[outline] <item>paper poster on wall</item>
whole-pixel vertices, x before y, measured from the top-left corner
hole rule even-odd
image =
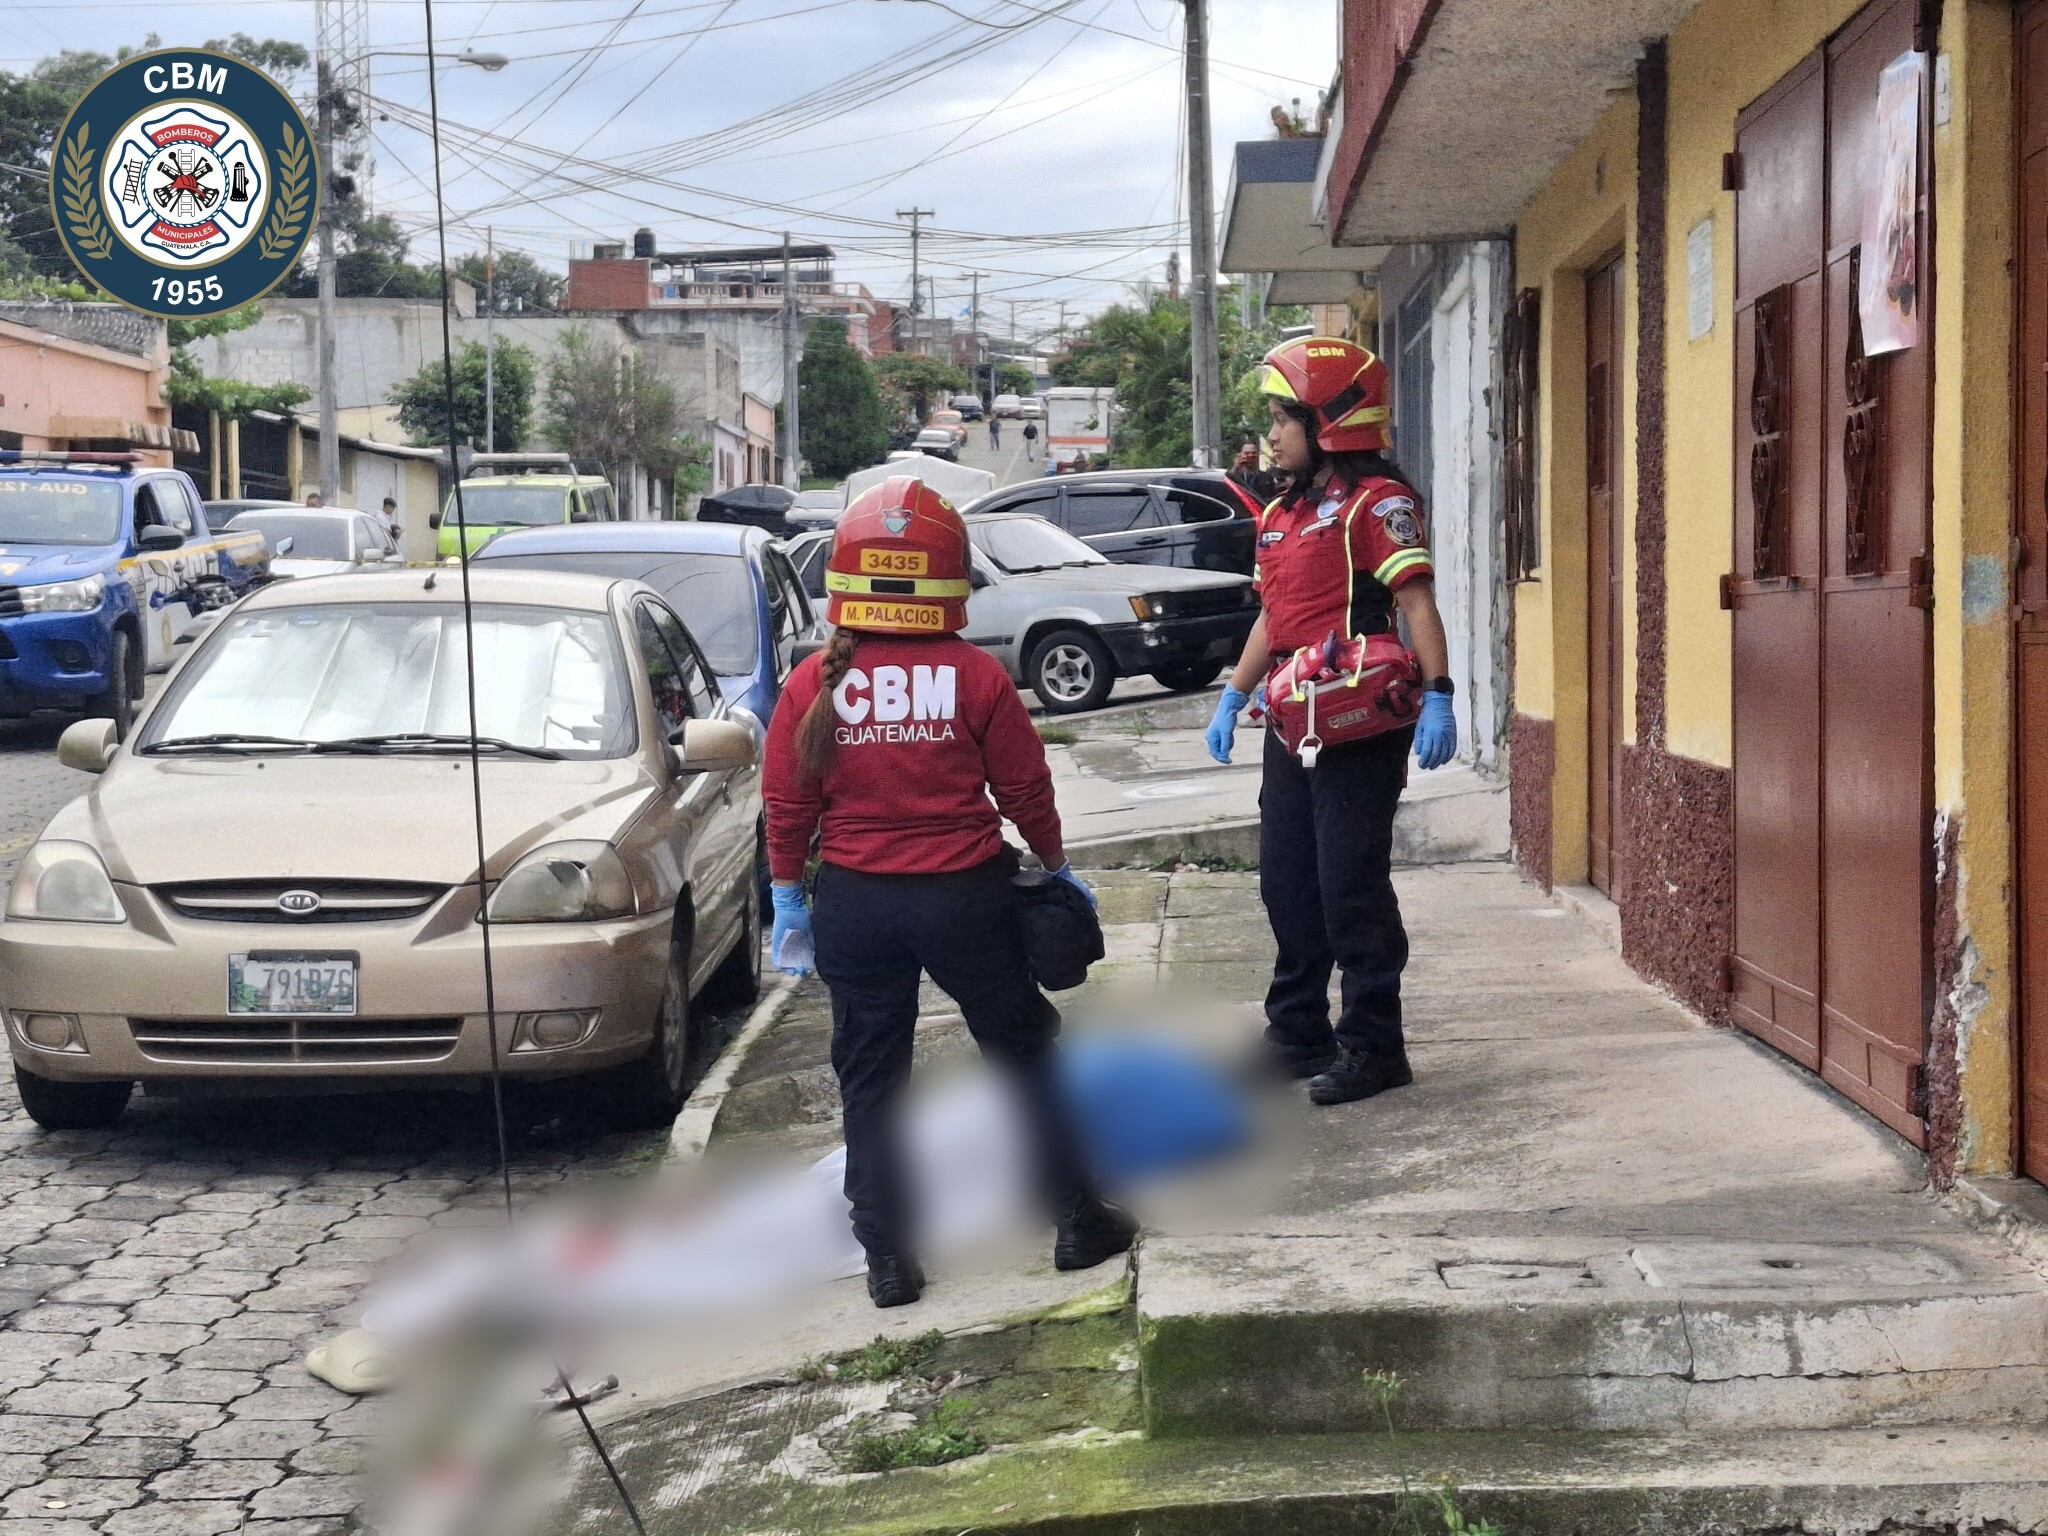
[[[1694,226],[1688,234],[1687,257],[1688,332],[1690,341],[1700,340],[1712,331],[1714,316],[1714,221],[1709,217]]]
[[[1924,55],[1909,51],[1887,65],[1878,83],[1873,159],[1864,208],[1858,300],[1865,355],[1871,356],[1912,347],[1918,343],[1920,287],[1916,233],[1918,154]]]

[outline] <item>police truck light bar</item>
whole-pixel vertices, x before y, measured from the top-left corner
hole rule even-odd
[[[137,452],[28,450],[0,449],[0,465],[17,464],[68,464],[133,465],[143,462],[143,455]]]

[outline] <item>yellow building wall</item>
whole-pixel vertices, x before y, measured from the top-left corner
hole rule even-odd
[[[2013,277],[2012,10],[2003,0],[1950,0],[1937,47],[1950,59],[1950,121],[1934,129],[1933,643],[1935,798],[1938,820],[1962,817],[1956,886],[1963,953],[1947,1005],[1956,1018],[1964,1111],[1963,1170],[2009,1169],[2014,1131],[2014,1042],[2010,577]],[[1723,768],[1732,764],[1731,618],[1720,609],[1718,581],[1733,563],[1735,196],[1721,189],[1722,156],[1733,147],[1736,116],[1861,10],[1861,0],[1705,0],[1670,34],[1666,252],[1667,749]],[[1517,711],[1555,721],[1554,878],[1561,884],[1585,878],[1586,618],[1583,275],[1595,261],[1626,244],[1625,525],[1627,529],[1626,696],[1633,740],[1636,291],[1633,240],[1635,101],[1622,97],[1550,181],[1516,225],[1516,285],[1543,289],[1539,493],[1543,545],[1539,579],[1515,588]],[[1689,337],[1688,235],[1713,219],[1713,327],[1697,341]]]
[[[1939,45],[1950,57],[1951,118],[1934,129],[1934,305],[1936,395],[1933,442],[1935,798],[1938,815],[1962,817],[1956,875],[1958,929],[1963,942],[1951,994],[1964,1113],[1958,1162],[1962,1172],[2009,1170],[2016,1127],[2012,757],[2013,696],[2011,594],[2013,252],[2015,248],[2012,8],[1989,0],[1952,1],[1945,14]]]
[[[1515,239],[1516,284],[1541,288],[1540,388],[1538,429],[1539,579],[1516,586],[1516,710],[1555,722],[1555,763],[1552,793],[1552,878],[1559,884],[1582,883],[1587,872],[1587,514],[1585,490],[1585,274],[1619,251],[1623,269],[1622,480],[1616,508],[1624,529],[1623,592],[1633,594],[1637,335],[1634,225],[1637,113],[1633,95],[1618,99],[1518,220]],[[1632,595],[1624,599],[1622,691],[1626,739],[1634,737],[1635,614]]]

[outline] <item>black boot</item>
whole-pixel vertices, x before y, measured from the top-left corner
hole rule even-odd
[[[1364,1053],[1345,1046],[1336,1065],[1310,1080],[1308,1094],[1311,1103],[1322,1106],[1336,1105],[1371,1097],[1390,1089],[1413,1083],[1412,1071],[1403,1051],[1387,1055]]]
[[[1091,1268],[1130,1249],[1138,1233],[1140,1224],[1127,1210],[1094,1196],[1085,1196],[1071,1203],[1059,1218],[1054,1253],[1055,1268],[1063,1272]]]
[[[884,1309],[913,1304],[920,1300],[926,1278],[916,1261],[892,1254],[870,1254],[868,1258],[867,1289],[874,1306]]]

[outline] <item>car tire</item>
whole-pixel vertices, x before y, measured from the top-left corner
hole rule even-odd
[[[134,723],[137,697],[141,691],[137,682],[133,640],[126,629],[115,631],[109,666],[109,687],[92,698],[89,704],[90,717],[105,717],[114,721],[117,740],[125,741]]]
[[[1098,638],[1083,629],[1065,628],[1049,632],[1034,645],[1026,669],[1026,680],[1049,714],[1064,714],[1096,709],[1106,702],[1118,677],[1114,658]]]
[[[762,924],[758,882],[749,881],[741,930],[733,948],[721,963],[705,989],[705,1000],[714,1006],[731,1007],[745,1006],[757,1000],[762,988]]]
[[[621,1129],[656,1130],[672,1124],[686,1100],[700,1050],[689,985],[689,939],[680,935],[671,946],[662,992],[653,1023],[653,1036],[644,1055],[623,1069],[615,1104],[615,1118]]]
[[[14,1070],[17,1089],[24,1109],[40,1128],[53,1131],[98,1129],[114,1125],[122,1116],[134,1089],[132,1081],[67,1082],[45,1078],[16,1065]]]
[[[1224,661],[1216,659],[1156,669],[1149,675],[1162,686],[1176,692],[1191,692],[1206,688],[1222,672]]]

